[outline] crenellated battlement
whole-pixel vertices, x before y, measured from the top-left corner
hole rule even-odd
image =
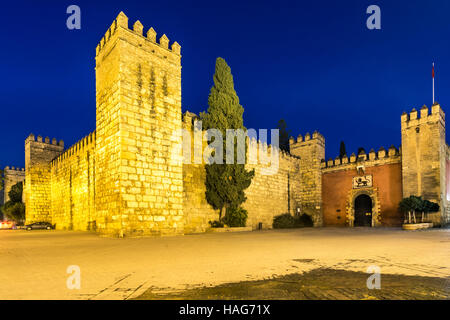
[[[52,160],[63,152],[64,148],[64,143],[62,139],[58,142],[56,138],[51,139],[48,137],[43,138],[40,134],[35,138],[34,134],[30,134],[25,141],[25,169],[28,170],[33,167],[37,165],[42,166],[48,166]]]
[[[77,142],[67,149],[62,153],[54,159],[52,161],[52,165],[54,165],[60,163],[66,159],[74,155],[76,155],[82,153],[87,149],[90,149],[95,148],[96,136],[96,131],[94,131]]]
[[[354,153],[352,153],[349,158],[346,154],[342,158],[338,156],[335,159],[331,158],[326,162],[324,158],[321,162],[321,168],[326,170],[327,172],[336,170],[340,170],[349,169],[358,165],[363,165],[368,167],[373,166],[382,165],[392,163],[397,163],[401,162],[401,148],[397,148],[393,145],[386,151],[385,147],[381,147],[376,153],[373,148],[368,154],[364,151],[362,151],[357,155]]]
[[[315,140],[322,143],[323,144],[325,144],[325,140],[324,136],[317,131],[316,131],[311,135],[310,133],[306,133],[304,137],[302,135],[298,135],[297,139],[294,139],[292,136],[289,141],[291,147],[294,146],[294,147],[297,145],[303,145],[308,144],[311,140]]]
[[[402,130],[412,127],[416,127],[422,124],[436,122],[445,122],[445,114],[439,103],[436,102],[431,108],[431,114],[429,109],[425,104],[418,112],[414,107],[410,113],[404,112],[401,117],[401,122]]]
[[[257,150],[263,150],[263,151],[267,156],[271,157],[273,153],[277,154],[283,159],[300,159],[299,157],[283,150],[264,141],[259,140],[254,137],[248,137],[248,135],[246,140],[249,147],[250,148],[248,149],[253,148]]]
[[[182,55],[181,54],[181,47],[176,41],[172,43],[169,50],[169,44],[170,42],[167,36],[164,33],[157,42],[157,32],[151,27],[147,32],[145,37],[143,34],[144,28],[141,22],[138,19],[133,25],[133,29],[129,29],[129,25],[128,18],[123,12],[120,12],[116,19],[115,19],[102,38],[96,48],[96,56],[98,56],[107,45],[112,38],[121,30],[128,32],[140,37],[140,38],[146,42],[138,44],[141,46],[145,43],[151,46],[157,46],[157,47],[168,51],[178,56]]]
[[[41,135],[38,135],[36,139],[35,135],[32,133],[26,138],[25,143],[26,144],[31,142],[35,142],[50,145],[55,146],[64,147],[64,142],[65,141],[61,140],[58,142],[56,138],[51,139],[48,137],[43,138]]]
[[[12,167],[6,166],[4,169],[5,173],[7,172],[11,174],[17,173],[24,174],[25,170],[24,168],[18,168],[17,166],[17,168],[13,166]]]
[[[288,159],[299,159],[299,157],[283,150],[264,141],[259,140],[255,137],[249,137],[247,134],[246,139],[246,143],[248,147],[247,150],[247,156],[250,149],[251,148],[257,151],[257,155],[259,158],[259,150],[262,150],[267,157],[271,157],[273,152],[277,153],[281,158]],[[196,114],[188,111],[182,114],[182,121],[186,130],[194,131],[194,121],[200,118]]]

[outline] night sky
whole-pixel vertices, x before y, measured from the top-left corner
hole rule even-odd
[[[284,117],[293,136],[317,130],[326,137],[327,158],[338,156],[340,140],[344,140],[349,154],[361,146],[367,150],[400,145],[400,117],[402,112],[432,104],[431,63],[436,61],[436,99],[446,111],[450,109],[450,93],[447,89],[450,85],[450,1],[367,1],[363,0],[321,1],[131,1],[42,1],[45,5],[36,1],[16,1],[2,2],[0,31],[2,43],[0,54],[2,76],[0,80],[1,114],[0,135],[0,166],[24,166],[24,140],[31,133],[63,139],[68,147],[95,129],[95,47],[120,11],[128,15],[130,29],[136,20],[140,20],[146,32],[152,26],[158,33],[158,39],[164,33],[182,46],[182,94],[183,112],[187,110],[197,113],[206,109],[216,57],[223,57],[231,67],[237,92],[245,109],[244,122],[247,128],[275,128],[278,120]],[[366,25],[366,9],[371,3],[381,7],[381,30],[367,30]],[[66,26],[66,9],[71,3],[81,7],[81,30],[68,30]]]

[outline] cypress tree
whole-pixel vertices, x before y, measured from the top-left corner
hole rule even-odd
[[[241,213],[240,205],[246,200],[244,190],[248,188],[254,175],[254,170],[247,171],[244,164],[237,164],[237,149],[235,140],[234,164],[226,164],[226,129],[241,129],[247,131],[243,124],[243,115],[244,109],[239,102],[239,98],[235,92],[233,78],[231,71],[225,60],[219,57],[216,61],[215,72],[213,78],[214,84],[209,95],[208,102],[209,107],[206,113],[201,114],[202,123],[204,130],[213,129],[217,129],[222,133],[223,139],[223,164],[214,163],[206,165],[206,198],[208,202],[214,209],[219,210],[219,220],[222,220],[222,211],[225,207],[228,216],[228,210]],[[239,150],[239,152],[245,152],[245,150]],[[245,226],[245,219],[243,223]]]
[[[344,141],[341,141],[340,146],[340,150],[339,155],[341,159],[347,154],[346,151],[346,147]]]
[[[287,129],[287,125],[284,119],[280,119],[278,122],[277,128],[279,129],[279,148],[284,151],[289,152],[290,152],[289,139],[290,133]]]

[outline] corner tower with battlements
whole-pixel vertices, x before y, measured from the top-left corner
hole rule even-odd
[[[321,163],[325,156],[325,139],[322,134],[315,131],[312,136],[308,133],[306,134],[304,138],[300,135],[296,141],[292,138],[290,140],[290,153],[300,158],[299,171],[301,182],[301,188],[299,192],[299,196],[301,200],[301,213],[305,213],[313,217],[314,226],[323,226],[323,220],[322,187],[322,180]]]
[[[414,109],[409,114],[404,113],[401,118],[402,158],[403,196],[408,197],[411,195],[422,196],[424,199],[439,203],[441,212],[430,215],[435,224],[440,224],[444,223],[448,220],[446,212],[448,193],[447,187],[448,155],[448,147],[446,143],[445,132],[445,114],[439,104],[435,103],[430,110],[424,105],[419,112]]]
[[[171,154],[181,143],[181,63],[180,46],[176,41],[169,46],[169,39],[164,34],[157,39],[157,34],[152,27],[143,35],[144,27],[138,20],[130,30],[128,19],[122,11],[103,37],[96,49],[96,159],[95,163],[96,175],[95,187],[96,193],[96,222],[97,230],[105,234],[132,235],[172,234],[183,233],[183,217],[182,198],[183,192],[182,163],[181,157],[175,157]]]
[[[26,224],[41,221],[52,223],[51,198],[51,161],[63,152],[64,148],[64,143],[62,140],[58,142],[53,138],[51,142],[47,136],[44,140],[41,136],[36,137],[32,133],[25,141],[25,185],[24,190],[26,210]]]

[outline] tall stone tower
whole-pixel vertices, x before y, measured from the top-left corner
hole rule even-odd
[[[301,183],[300,190],[301,212],[309,215],[312,217],[315,227],[319,227],[323,226],[322,190],[322,178],[321,163],[325,158],[325,138],[319,132],[314,132],[312,136],[308,133],[306,134],[304,138],[300,135],[295,142],[293,138],[290,139],[290,153],[300,158],[300,171]]]
[[[445,213],[445,209],[447,205],[446,192],[446,157],[447,147],[445,139],[445,115],[439,104],[435,103],[432,107],[430,115],[429,109],[424,105],[420,111],[420,117],[414,108],[410,114],[404,113],[401,118],[402,150],[402,172],[403,196],[408,197],[412,195],[421,196],[425,199],[439,203],[442,212],[431,215],[434,223],[441,224]]]
[[[25,141],[25,178],[24,195],[26,210],[26,223],[40,222],[44,221],[52,223],[51,206],[51,161],[63,152],[64,148],[64,143],[62,140],[58,142],[53,138],[51,142],[48,137],[44,139],[40,136],[37,137],[37,142],[34,135],[31,133]]]
[[[143,26],[138,20],[134,23],[132,31],[128,27],[128,19],[122,11],[103,37],[96,50],[96,100],[97,104],[96,119],[96,201],[96,225],[99,232],[118,236],[129,235],[175,234],[183,232],[182,187],[182,157],[172,153],[181,146],[181,63],[180,46],[175,41],[169,49],[169,39],[163,34],[157,42],[156,32],[151,27],[143,37]]]

